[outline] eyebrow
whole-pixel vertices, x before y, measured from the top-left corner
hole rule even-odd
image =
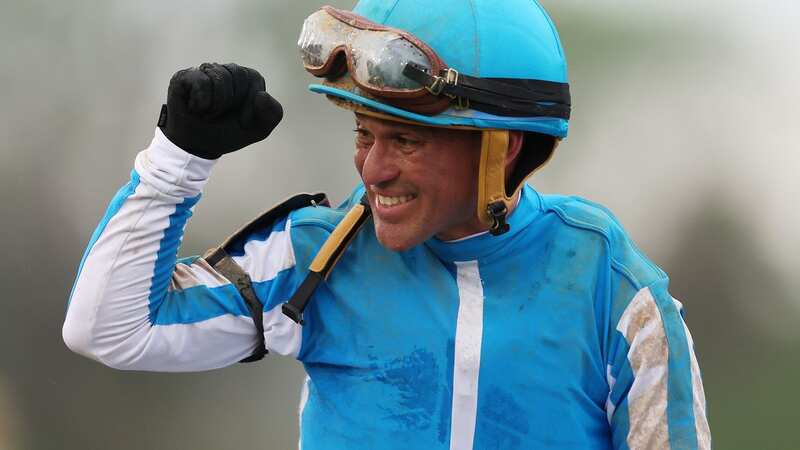
[[[391,136],[397,136],[408,133],[418,135],[426,139],[431,139],[433,134],[429,128],[425,127],[416,127],[397,122],[395,126],[398,128],[388,133]],[[363,126],[358,118],[356,116],[355,124],[357,128],[362,128],[366,131],[370,131],[363,127]]]

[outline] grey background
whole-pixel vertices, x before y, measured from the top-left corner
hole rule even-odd
[[[181,255],[198,254],[271,204],[294,192],[323,190],[340,200],[358,180],[352,165],[352,117],[305,89],[310,80],[299,64],[294,44],[303,18],[321,4],[309,1],[87,1],[53,2],[4,0],[0,5],[0,137],[0,181],[3,307],[0,317],[0,449],[166,449],[295,448],[297,436],[296,408],[303,371],[294,361],[274,356],[262,363],[191,375],[117,372],[68,352],[59,337],[66,301],[85,244],[113,194],[127,180],[135,154],[149,143],[170,75],[178,69],[206,61],[235,62],[257,68],[266,76],[269,90],[285,105],[285,120],[270,138],[219,163],[189,226]],[[530,181],[539,191],[581,195],[610,206],[646,253],[672,276],[672,293],[685,304],[703,372],[716,448],[787,449],[800,447],[796,437],[799,361],[800,282],[796,274],[800,244],[798,117],[800,66],[797,49],[800,8],[796,2],[693,1],[543,1],[558,25],[569,62],[574,108],[570,134],[550,164]]]

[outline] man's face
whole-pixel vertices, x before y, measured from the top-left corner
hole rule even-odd
[[[356,119],[355,165],[365,185],[372,210],[377,238],[387,248],[397,251],[406,250],[421,243],[434,235],[443,240],[450,240],[476,233],[485,229],[476,215],[477,183],[481,141],[480,132],[408,125],[357,114]]]

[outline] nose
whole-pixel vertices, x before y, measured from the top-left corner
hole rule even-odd
[[[389,146],[388,143],[381,139],[375,139],[372,146],[368,149],[359,151],[356,157],[357,165],[360,165],[359,170],[362,180],[366,186],[374,185],[379,186],[385,186],[390,183],[400,175],[400,169],[396,157]]]

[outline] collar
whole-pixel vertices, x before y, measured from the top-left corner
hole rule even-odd
[[[530,185],[525,185],[521,191],[517,206],[508,217],[510,228],[509,232],[493,237],[488,231],[450,241],[444,241],[434,237],[423,243],[442,260],[451,262],[460,261],[466,261],[500,257],[515,250],[509,245],[541,212],[541,202],[538,194]]]

